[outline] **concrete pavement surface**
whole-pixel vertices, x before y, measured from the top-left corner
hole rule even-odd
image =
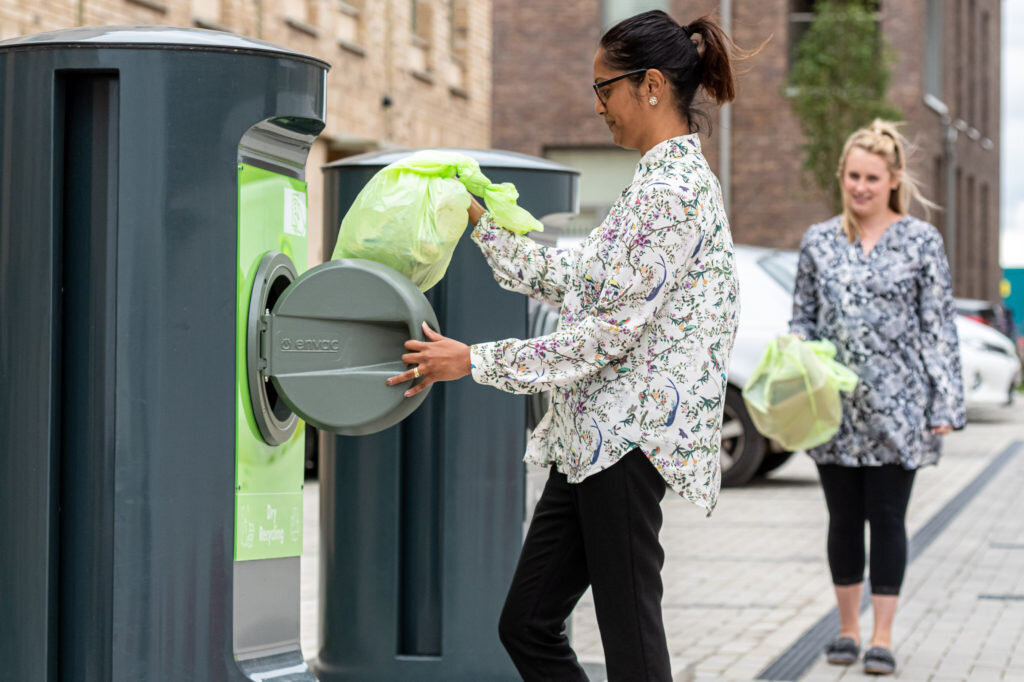
[[[665,498],[662,540],[666,552],[664,614],[675,679],[703,682],[764,679],[821,681],[865,679],[860,663],[845,669],[825,664],[819,648],[839,630],[825,553],[827,516],[814,465],[806,455],[795,455],[775,472],[744,487],[724,490],[712,518],[675,496]],[[897,679],[930,682],[1005,680],[1024,681],[1024,399],[1015,406],[972,413],[968,427],[947,437],[941,464],[919,471],[908,511],[911,556],[894,631],[894,652],[898,661]],[[302,644],[307,657],[315,656],[318,573],[318,486],[307,481],[302,593]],[[595,682],[603,681],[602,650],[589,592],[580,602],[572,619],[572,644]],[[538,494],[545,472],[528,471],[528,500]],[[862,641],[869,641],[871,630],[871,608],[862,613]]]

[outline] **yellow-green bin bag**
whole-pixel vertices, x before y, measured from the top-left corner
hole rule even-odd
[[[424,150],[397,161],[378,171],[357,196],[342,221],[332,259],[349,258],[367,259],[389,266],[407,277],[423,291],[428,290],[443,278],[459,240],[468,223],[469,192],[481,197],[499,225],[519,234],[542,229],[542,224],[516,203],[518,192],[511,183],[491,183],[473,158],[445,150]]]
[[[855,373],[835,360],[836,348],[830,341],[804,341],[788,333],[771,341],[742,392],[743,397],[754,424],[761,434],[776,441],[789,450],[802,450],[828,442],[838,430],[842,417],[842,405],[840,391],[851,392],[859,380]]]

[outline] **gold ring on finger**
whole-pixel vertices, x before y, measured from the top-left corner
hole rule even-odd
[[[414,367],[413,372],[414,378],[419,379],[420,377],[420,373],[418,367]]]

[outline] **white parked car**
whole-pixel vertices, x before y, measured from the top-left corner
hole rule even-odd
[[[1015,391],[1020,381],[1021,364],[1012,341],[1006,336],[990,326],[958,314],[956,321],[961,353],[965,400],[968,409],[1002,406],[1012,403]]]
[[[725,487],[743,485],[756,475],[765,473],[783,464],[791,453],[758,433],[748,413],[740,393],[771,340],[788,332],[788,325],[792,312],[792,292],[795,285],[797,252],[736,245],[736,264],[740,282],[741,310],[740,321],[730,363],[722,429],[722,482]]]
[[[722,431],[722,481],[724,486],[738,486],[783,464],[792,453],[758,433],[749,416],[741,395],[742,388],[753,372],[767,345],[774,338],[787,332],[792,310],[792,294],[795,284],[798,254],[794,251],[736,245],[736,259],[741,291],[741,316],[729,370]],[[960,342],[966,403],[969,408],[1008,404],[1020,379],[1020,364],[1011,341],[994,329],[958,314],[956,321]],[[531,335],[538,336],[552,332],[557,327],[558,311],[546,305],[533,304],[531,308]],[[530,421],[535,424],[547,408],[546,394],[537,394],[529,404]]]

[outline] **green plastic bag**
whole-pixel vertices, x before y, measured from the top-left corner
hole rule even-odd
[[[768,346],[742,392],[743,397],[755,426],[762,435],[775,440],[789,450],[802,450],[827,442],[838,432],[842,417],[840,391],[851,392],[859,380],[855,373],[835,360],[836,348],[829,340],[805,341],[788,334],[774,339]]]
[[[424,292],[442,279],[458,242],[468,223],[467,214],[471,199],[466,190],[482,198],[498,224],[519,234],[542,229],[542,224],[516,203],[518,192],[512,183],[493,184],[482,172],[476,161],[464,155],[441,150],[423,150],[389,165],[376,173],[358,195],[342,221],[336,246],[331,258],[361,258],[384,264],[403,274]]]

